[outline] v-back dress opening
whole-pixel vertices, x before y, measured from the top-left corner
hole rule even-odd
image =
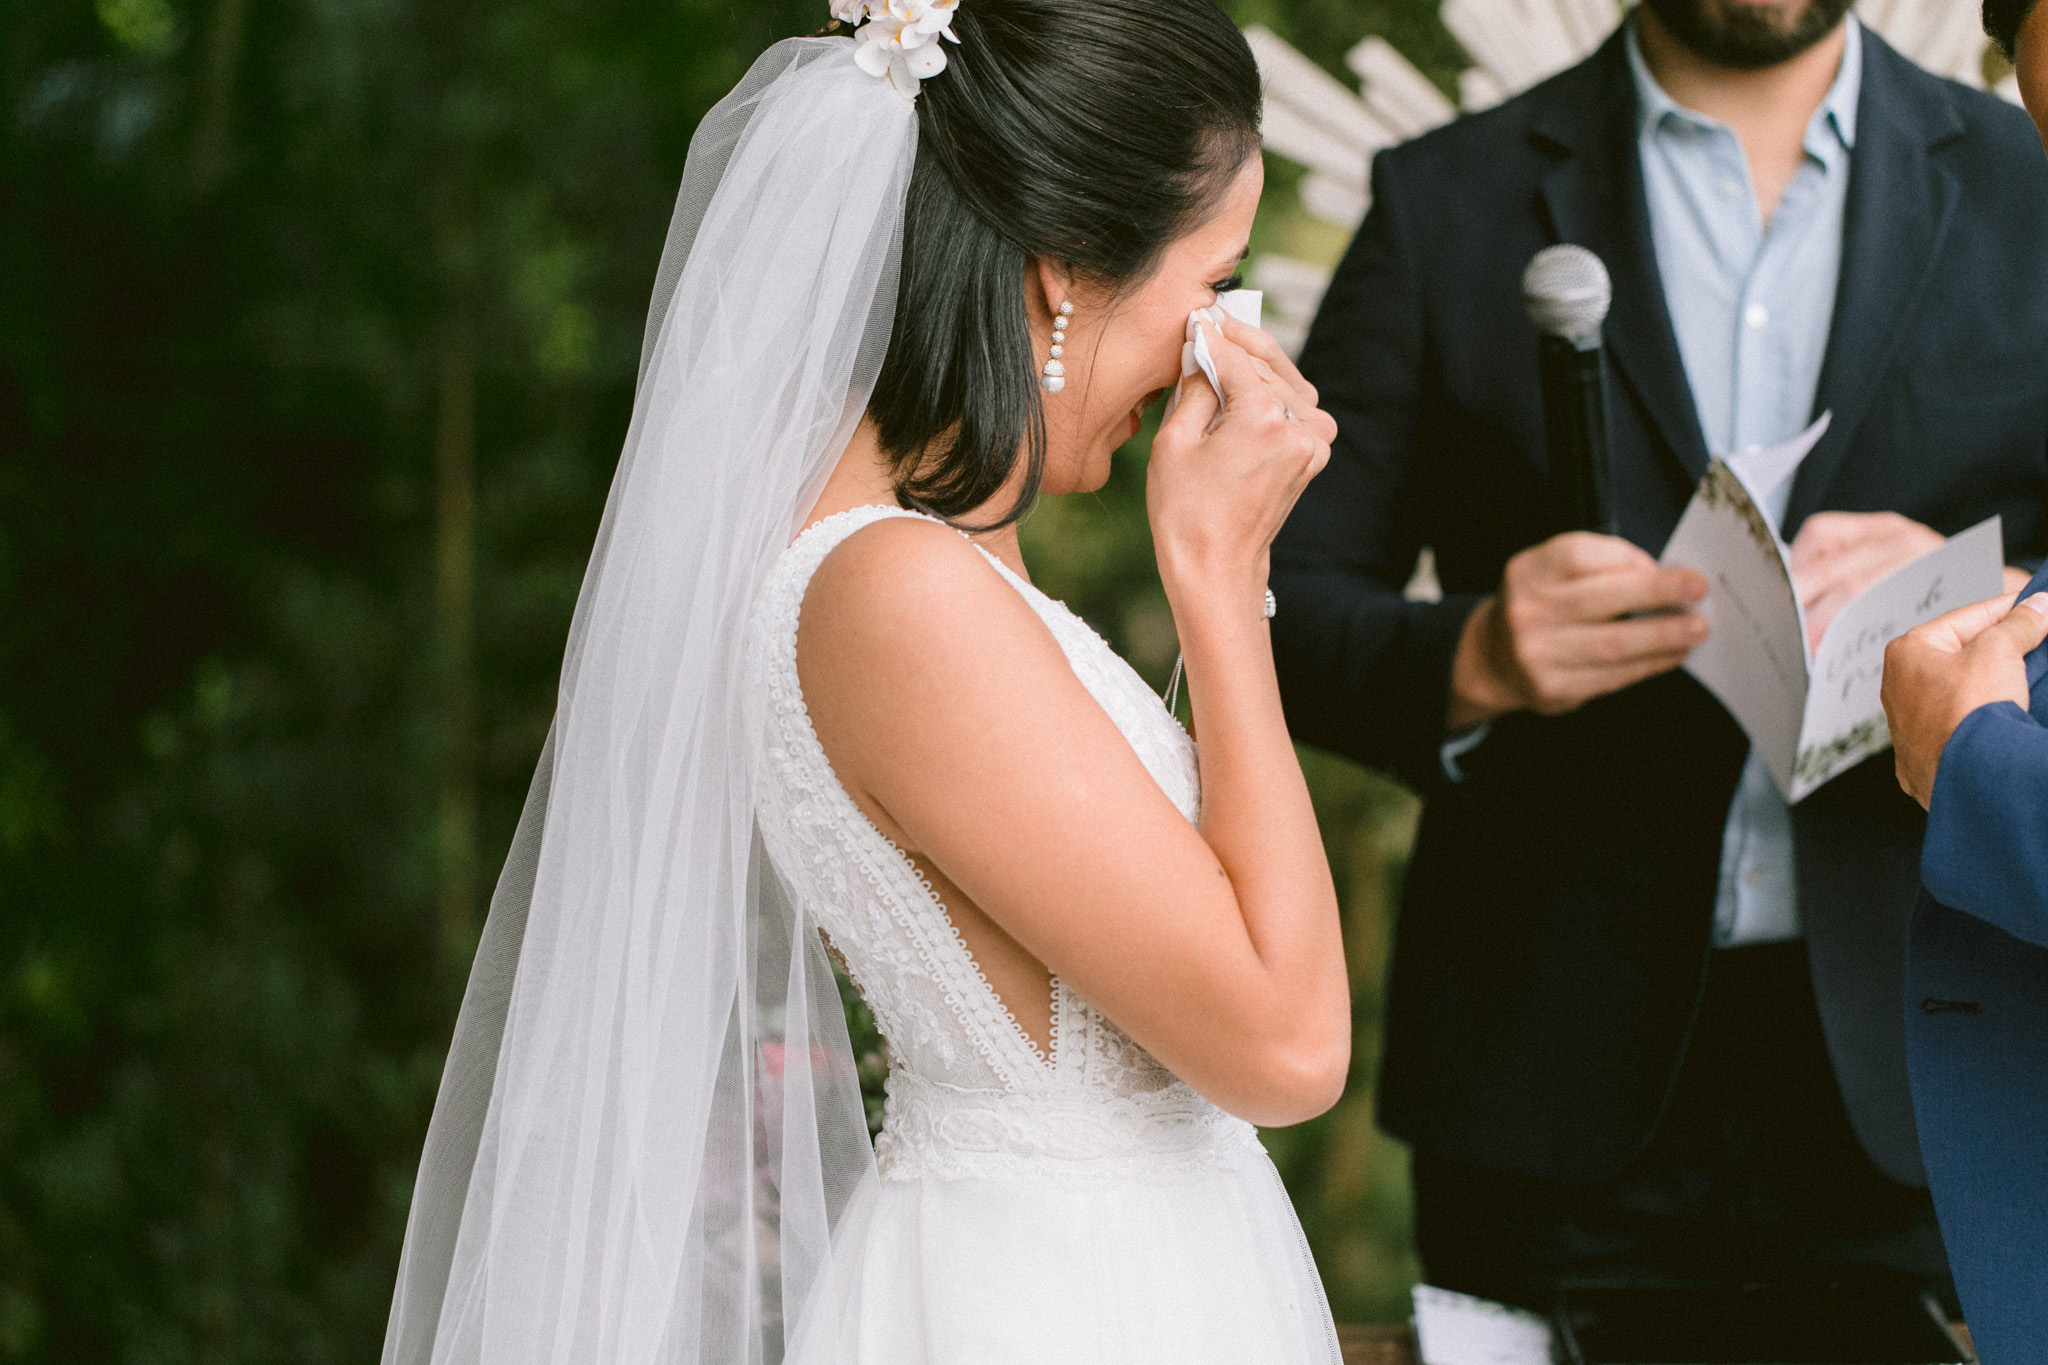
[[[773,566],[756,609],[749,653],[753,685],[765,700],[758,822],[775,869],[837,950],[888,1043],[891,1066],[875,1173],[854,1195],[833,1237],[832,1272],[792,1323],[786,1360],[799,1365],[1332,1365],[1341,1359],[1318,1275],[1285,1191],[1252,1126],[1202,1099],[1055,976],[1049,1046],[1042,1051],[991,989],[927,879],[854,803],[831,768],[806,711],[795,660],[798,618],[811,575],[832,549],[872,523],[918,513],[869,505],[828,517],[802,533]],[[1199,784],[1193,743],[1146,683],[1079,618],[987,555],[1050,631],[1079,679],[1111,718],[1158,785],[1191,822],[1199,815]]]

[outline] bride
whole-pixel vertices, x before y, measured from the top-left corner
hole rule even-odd
[[[844,0],[854,36],[778,43],[698,128],[654,297],[633,420],[568,642],[557,715],[480,944],[420,1168],[384,1355],[385,1362],[859,1362],[863,1365],[1334,1365],[1338,1347],[1306,1243],[1252,1126],[1298,1123],[1335,1102],[1349,1061],[1349,1006],[1334,892],[1279,702],[1265,620],[1267,547],[1335,435],[1310,388],[1271,339],[1213,309],[1244,253],[1261,186],[1258,73],[1239,33],[1208,0]],[[1014,528],[1038,493],[1097,489],[1149,402],[1179,386],[1153,447],[1146,496],[1161,576],[1182,641],[1199,747],[1098,635],[1032,586]],[[872,1007],[891,1052],[884,1129],[870,1148],[827,945]],[[1217,378],[1180,376],[1197,335]]]

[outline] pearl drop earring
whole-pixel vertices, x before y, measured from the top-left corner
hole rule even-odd
[[[1048,393],[1059,393],[1065,385],[1063,358],[1066,326],[1074,310],[1071,301],[1063,301],[1058,307],[1054,320],[1050,358],[1045,364],[1040,382],[1043,390]]]

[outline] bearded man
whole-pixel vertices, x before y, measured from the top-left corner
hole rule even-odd
[[[1946,536],[1999,513],[2016,587],[2048,549],[2048,254],[2048,169],[2019,110],[1916,68],[1847,15],[1851,0],[1646,0],[1593,58],[1503,106],[1381,155],[1373,170],[1374,207],[1337,273],[1300,362],[1341,429],[1330,467],[1307,491],[1274,552],[1275,646],[1296,737],[1393,771],[1427,798],[1398,926],[1379,1098],[1384,1126],[1413,1145],[1418,1244],[1428,1279],[1446,1287],[1545,1309],[1563,1282],[1752,1281],[1873,1275],[1944,1289],[1949,1275],[1916,1137],[1899,1004],[1925,817],[1881,760],[1860,765],[1790,810],[1727,711],[1677,666],[1704,635],[1701,577],[1654,563],[1711,457],[1787,441],[1826,411],[1828,433],[1763,499],[1793,548],[1793,572],[1816,635],[1843,603]],[[1534,252],[1561,241],[1594,249],[1614,277],[1607,328],[1617,537],[1552,533],[1535,331],[1523,315],[1519,277]],[[1422,547],[1433,547],[1442,600],[1407,601],[1401,591]]]

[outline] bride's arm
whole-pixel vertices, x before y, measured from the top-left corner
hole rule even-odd
[[[1326,432],[1304,385],[1291,422],[1265,380],[1265,362],[1219,347],[1230,412],[1214,434],[1201,435],[1216,402],[1198,382],[1156,444],[1149,499],[1167,588],[1181,630],[1199,733],[1204,815],[1196,830],[1166,798],[1024,600],[958,535],[927,522],[893,519],[862,530],[825,559],[807,593],[798,644],[801,679],[813,722],[842,782],[885,832],[927,859],[1011,937],[1183,1079],[1224,1108],[1263,1125],[1294,1123],[1324,1111],[1340,1094],[1350,1054],[1349,1000],[1335,897],[1308,795],[1284,725],[1262,611],[1264,553],[1293,499],[1327,454]]]
[[[1155,442],[1146,493],[1161,576],[1183,650],[1202,784],[1201,832],[1232,886],[1248,944],[1262,971],[1261,987],[1295,1002],[1301,1056],[1278,1058],[1284,1069],[1301,1071],[1305,1098],[1317,1098],[1316,1081],[1326,1087],[1312,1112],[1321,1112],[1341,1094],[1351,1037],[1349,989],[1335,893],[1311,798],[1285,722],[1264,606],[1271,543],[1302,490],[1327,460],[1335,423],[1316,409],[1316,394],[1267,334],[1230,322],[1229,337],[1254,348],[1248,353],[1229,343],[1211,348],[1231,403],[1225,422],[1207,438],[1199,435],[1215,412],[1215,396],[1198,383]]]

